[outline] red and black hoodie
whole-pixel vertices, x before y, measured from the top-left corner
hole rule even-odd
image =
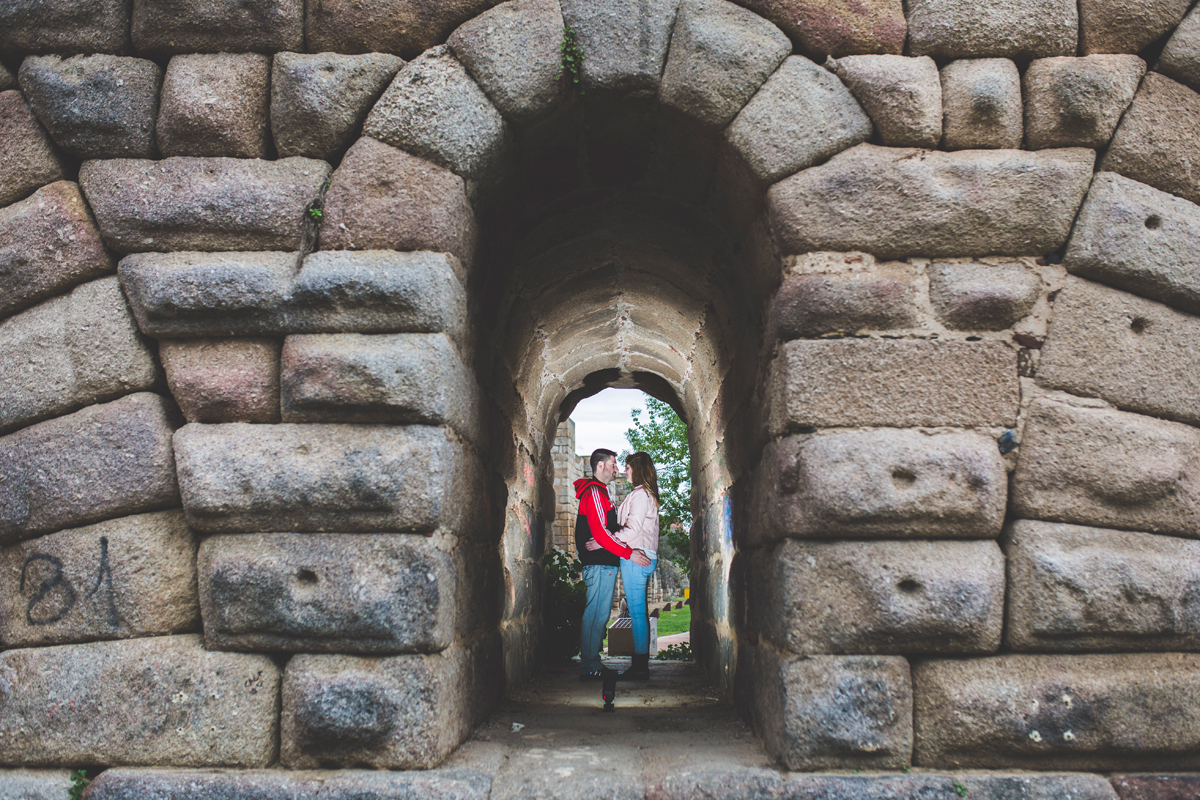
[[[574,483],[579,506],[575,532],[576,547],[582,564],[589,565],[619,566],[620,558],[629,558],[633,550],[613,539],[605,526],[610,516],[615,517],[606,485],[592,477],[577,479]],[[593,551],[587,550],[585,545],[589,538],[594,538],[604,549]]]

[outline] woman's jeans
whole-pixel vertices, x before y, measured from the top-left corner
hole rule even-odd
[[[620,567],[624,591],[631,621],[634,650],[635,654],[649,654],[649,623],[647,613],[647,586],[657,564],[656,553],[648,551],[646,555],[652,559],[650,565],[645,567],[639,566],[631,560],[622,559]]]
[[[580,663],[581,674],[598,673],[603,666],[599,653],[600,647],[611,612],[618,570],[617,566],[585,565],[582,572],[587,590],[581,630]]]

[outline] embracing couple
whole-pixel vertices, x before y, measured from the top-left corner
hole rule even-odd
[[[604,667],[600,657],[600,647],[610,615],[618,570],[621,575],[632,625],[634,649],[631,667],[619,676],[625,680],[649,680],[649,624],[646,598],[647,586],[656,566],[659,531],[658,511],[659,499],[656,470],[649,454],[640,451],[630,454],[625,461],[625,475],[633,489],[614,513],[607,486],[617,474],[617,453],[606,449],[596,449],[589,458],[593,476],[576,480],[575,486],[579,507],[575,533],[577,550],[582,564],[587,593],[581,636],[581,680],[602,680]]]

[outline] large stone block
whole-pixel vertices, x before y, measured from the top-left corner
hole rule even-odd
[[[1191,5],[1190,0],[1092,0],[1079,0],[1081,54],[1108,53],[1138,53],[1174,29],[1180,22]]]
[[[865,141],[871,135],[872,127],[870,119],[846,86],[833,74],[803,57],[787,57],[726,129],[725,139],[756,180],[763,185],[770,184]]]
[[[371,138],[363,137],[352,146],[333,175],[325,200],[319,247],[324,250],[425,250],[450,253],[467,266],[472,263],[477,232],[474,216],[462,178],[450,171]]]
[[[488,635],[472,643],[459,643],[438,654],[366,658],[338,655],[297,655],[288,663],[283,685],[281,764],[290,769],[359,765],[382,769],[427,769],[438,764],[469,735],[473,727],[489,711],[501,675],[499,638]]]
[[[481,432],[479,417],[480,398],[474,376],[444,334],[393,334],[366,336],[359,334],[326,334],[287,337],[282,351],[282,409],[284,422],[369,422],[409,424],[449,425],[470,441],[478,441]]]
[[[427,538],[386,534],[302,534],[277,534],[213,536],[203,542],[199,556],[199,578],[207,647],[219,650],[274,650],[333,653],[427,653],[446,649],[466,615],[471,589],[451,554],[441,551],[437,543]]]
[[[680,0],[609,0],[597,3],[592,0],[560,0],[564,25],[572,30],[585,55],[581,70],[581,85],[587,89],[624,93],[657,89],[664,66]]]
[[[78,286],[69,294],[45,302],[0,323],[0,392],[6,399],[0,407],[0,434],[89,404],[111,400],[122,395],[152,389],[159,374],[152,353],[138,332],[115,275]]]
[[[268,156],[268,123],[270,58],[258,53],[179,54],[170,60],[164,76],[156,139],[163,156],[232,157],[262,159]]]
[[[973,151],[941,153],[863,144],[771,187],[767,195],[771,222],[785,253],[804,253],[823,250],[869,252],[881,258],[896,258],[919,254],[935,257],[995,254],[1016,255],[1041,255],[1063,247],[1092,177],[1093,151],[1078,148],[1027,153],[1016,151]]]
[[[751,592],[761,597],[750,613],[762,623],[764,635],[776,645],[796,653],[885,654],[930,653],[991,653],[999,649],[1004,615],[1005,557],[994,541],[960,542],[947,541],[810,543],[792,540],[763,553]]]
[[[1039,384],[1080,395],[1099,396],[1124,409],[1191,423],[1200,422],[1200,376],[1193,367],[1200,358],[1200,319],[1152,301],[1070,276],[1054,305],[1055,313],[1036,373]]]
[[[986,57],[1031,58],[1075,55],[1078,36],[1078,10],[1074,0],[978,0],[969,4],[953,0],[909,0],[907,6],[908,46],[913,55],[927,55],[944,58],[975,58]]]
[[[1110,655],[1016,655],[953,661],[933,660],[913,665],[915,720],[915,764],[936,768],[1013,768],[1093,770],[1134,769],[1184,769],[1200,766],[1200,655],[1171,653]]]
[[[880,53],[900,54],[903,50],[907,31],[903,5],[899,0],[866,0],[862,2],[848,2],[844,0],[736,0],[743,5],[775,23],[803,50],[816,57]]]
[[[941,69],[942,105],[944,116],[944,146],[950,150],[975,149],[1020,149],[1023,136],[1023,112],[1020,74],[1014,62],[1005,58],[983,58],[954,60]]]
[[[37,115],[59,147],[77,158],[151,158],[155,156],[154,137],[163,69],[153,62],[145,59],[104,55],[63,57],[55,56],[37,56],[24,59],[19,74],[21,88]]]
[[[40,648],[8,650],[0,654],[0,673],[6,677],[4,696],[0,696],[0,756],[5,764],[31,763],[73,767],[78,764],[265,767],[276,758],[280,671],[266,655],[205,652],[199,636],[187,635]]]
[[[1053,147],[1105,147],[1113,135],[1121,116],[1132,100],[1146,68],[1145,61],[1134,55],[1091,55],[1083,58],[1061,57],[1034,60],[1029,66],[1023,79],[1027,147],[1035,150]]]
[[[164,508],[180,504],[171,445],[173,421],[165,400],[156,395],[142,392],[31,426],[0,439],[0,472],[6,479],[0,482],[0,545],[10,544],[36,535],[109,518]]]
[[[330,176],[330,166],[322,161],[296,158],[268,161],[246,159],[177,157],[154,161],[131,159],[85,162],[80,169],[80,183],[108,246],[121,253],[190,250],[297,250],[300,246],[307,219],[306,208],[317,198],[321,185]]]
[[[764,455],[756,488],[756,538],[874,538],[883,537],[994,538],[1000,534],[1006,506],[1007,475],[995,441],[974,432],[927,433],[902,428],[811,436],[794,436],[770,445]]]
[[[478,514],[469,496],[479,485],[477,463],[462,445],[453,442],[445,429],[422,426],[318,425],[254,425],[235,423],[224,425],[187,425],[174,436],[180,485],[189,524],[200,530],[212,532],[324,531],[341,532],[407,531],[426,532],[441,528],[460,534],[476,533],[468,525]]]
[[[729,124],[748,101],[790,53],[791,43],[779,29],[760,17],[725,0],[683,0],[678,13],[659,93],[660,101],[709,128],[722,128]]]
[[[1012,480],[1014,512],[1021,517],[1198,537],[1200,531],[1200,433],[1190,426],[1104,408],[1082,407],[1046,398],[1033,401],[1024,430],[1019,461]]]
[[[264,53],[303,49],[304,0],[135,0],[132,21],[132,39],[138,51],[160,55],[254,51]]]
[[[752,716],[768,753],[790,770],[845,768],[894,769],[909,764],[913,744],[912,711],[913,696],[908,661],[899,656],[786,656],[768,648],[757,648],[746,667],[746,679],[755,682]],[[744,660],[739,655],[739,673]]]
[[[1017,262],[999,265],[975,263],[933,263],[929,269],[929,296],[936,316],[947,328],[959,330],[1002,330],[1010,327],[1030,313],[1043,291],[1043,281],[1036,273]]]
[[[864,330],[885,330],[910,327],[917,322],[917,274],[901,265],[882,265],[877,267],[850,272],[791,275],[785,279],[774,298],[771,312],[772,328],[779,337],[786,340],[835,333],[854,333]]]
[[[9,648],[182,633],[198,629],[200,619],[196,583],[196,541],[178,509],[127,517],[56,533],[0,550],[0,643]]]
[[[1155,70],[1164,74],[1194,89],[1200,89],[1200,13],[1194,9],[1183,20],[1175,30],[1163,49]]]
[[[836,71],[869,115],[884,144],[890,146],[936,148],[941,141],[943,120],[942,87],[936,63],[927,56],[913,58],[886,54],[849,56],[836,60]]]
[[[314,772],[283,770],[208,770],[115,768],[106,770],[92,782],[89,788],[89,800],[174,800],[185,796],[191,800],[362,800],[367,797],[394,800],[402,798],[444,798],[448,800],[488,800],[492,776],[476,771],[462,768],[401,772],[345,770]],[[43,800],[40,795],[28,800]]]
[[[2,91],[14,88],[17,84],[16,77],[7,67],[0,63],[0,91]]]
[[[1111,780],[1121,800],[1189,800],[1200,795],[1200,773],[1170,775],[1156,774],[1116,774],[1111,776]]]
[[[563,75],[561,47],[563,32],[563,20],[558,0],[511,0],[488,10],[459,27],[447,40],[448,45],[501,114],[511,122],[530,123],[549,113],[563,97],[568,79]]]
[[[1016,651],[1194,650],[1200,649],[1200,608],[1197,591],[1200,586],[1200,542],[1167,536],[1022,520],[1012,523],[1006,531],[1006,550],[1009,560],[1008,620],[1007,645]]]
[[[113,262],[105,249],[98,230],[76,183],[59,181],[39,189],[26,199],[0,210],[0,317],[7,316],[76,284],[99,276],[113,269]]]
[[[380,52],[394,53],[407,59],[413,58],[430,48],[443,42],[456,27],[478,15],[494,4],[494,0],[366,0],[324,0],[306,5],[306,42],[308,50],[315,52],[358,53]]]
[[[130,5],[126,0],[13,0],[0,6],[0,49],[10,53],[33,54],[52,52],[77,53],[121,53],[129,48]]]
[[[217,338],[213,339],[164,340],[159,343],[159,354],[165,370],[170,391],[189,422],[278,422],[280,417],[280,342],[275,339],[249,338]]]
[[[1100,169],[1114,172],[1200,204],[1200,94],[1162,75],[1151,72],[1146,74],[1135,97],[1122,118],[1105,156],[1100,164]]]
[[[41,186],[66,178],[65,168],[51,141],[20,92],[15,90],[0,92],[0,207],[25,198]]]
[[[774,363],[774,400],[771,413],[771,430],[777,434],[804,428],[871,426],[880,427],[957,426],[1010,426],[1015,423],[1019,392],[1015,350],[1000,342],[958,342],[931,340],[796,340],[783,344]]]
[[[1200,259],[1200,206],[1112,172],[1101,172],[1096,175],[1075,224],[1063,263],[1070,272],[1164,302],[1194,313],[1200,312],[1200,276],[1194,266]]]
[[[64,793],[70,793],[72,785],[69,770],[30,770],[19,769],[15,770],[0,770],[0,795],[8,800],[61,800]]]
[[[281,52],[274,55],[271,80],[270,122],[276,148],[281,157],[299,156],[328,160],[349,146],[372,106],[404,63],[403,59],[387,54],[344,55],[333,53],[308,54]]]

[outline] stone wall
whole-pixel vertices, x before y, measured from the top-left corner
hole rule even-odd
[[[791,770],[919,767],[1176,772],[1200,767],[1200,639],[1196,594],[1200,204],[1200,13],[1175,0],[1126,5],[1105,0],[869,0],[859,3],[698,0],[238,1],[17,0],[0,5],[0,760],[5,767],[432,767],[461,743],[505,682],[519,686],[537,665],[543,556],[555,515],[554,433],[579,400],[610,386],[637,387],[671,404],[688,423],[693,460],[693,646],[713,681],[743,708],[771,754]],[[560,69],[565,25],[586,52],[577,84]],[[11,771],[1,781],[61,789],[63,774]],[[111,794],[138,793],[138,772],[110,770]],[[1126,798],[1151,797],[1136,774],[1113,783]]]

